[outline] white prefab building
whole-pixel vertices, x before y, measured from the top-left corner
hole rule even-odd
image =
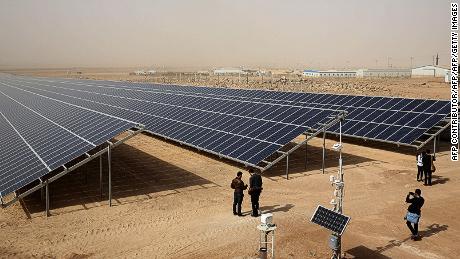
[[[449,70],[446,68],[441,67],[432,65],[429,65],[425,66],[419,67],[412,69],[412,77],[445,77]]]
[[[146,75],[147,73],[146,72],[142,70],[137,70],[139,71],[134,71],[134,74],[137,75]]]
[[[363,77],[411,77],[412,71],[411,69],[398,69],[385,68],[381,69],[369,69],[363,70]]]
[[[304,70],[302,74],[303,76],[308,77],[319,77],[320,75],[319,71],[313,70]]]
[[[342,71],[332,70],[329,70],[325,71],[319,71],[319,76],[322,77],[355,77],[357,76],[357,72],[355,71]]]

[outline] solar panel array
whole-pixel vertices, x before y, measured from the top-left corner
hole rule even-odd
[[[341,130],[345,135],[411,145],[426,132],[445,118],[450,112],[449,101],[307,93],[302,93],[203,87],[197,87],[106,81],[0,76],[1,113],[0,122],[3,127],[10,126],[5,132],[16,137],[3,139],[3,143],[17,143],[21,139],[25,144],[0,148],[2,155],[12,150],[26,150],[30,157],[44,157],[42,163],[48,171],[102,142],[116,133],[133,126],[133,122],[144,124],[151,133],[246,164],[255,166],[295,138],[310,129],[319,129],[343,110],[349,112]],[[38,176],[45,170],[35,161],[21,161],[17,167],[14,163],[2,163],[10,172],[22,168],[35,168]],[[338,132],[338,125],[334,125],[328,132]],[[58,146],[48,145],[43,143],[65,143]],[[5,192],[7,183],[0,187],[0,192]],[[9,173],[0,168],[2,177]],[[30,147],[36,145],[36,150]]]
[[[136,123],[124,120],[89,110],[81,107],[69,104],[32,93],[10,85],[6,82],[8,77],[0,75],[0,174],[0,197],[19,189],[91,150],[99,145],[124,131],[137,125]]]
[[[189,94],[206,97],[217,96],[234,100],[252,100],[266,104],[274,104],[291,105],[312,108],[342,110],[349,112],[343,126],[342,131],[344,135],[400,144],[411,145],[431,128],[447,117],[450,113],[450,102],[443,100],[432,100],[391,97],[380,97],[310,93],[302,93],[256,90],[207,87],[195,87],[171,85],[158,85],[118,82],[110,82],[109,84],[115,87],[125,87],[150,91],[156,91]],[[98,84],[108,84],[93,80],[83,81],[83,83]],[[328,130],[330,132],[339,133],[338,124]]]
[[[221,156],[250,165],[256,165],[311,127],[319,127],[320,123],[330,122],[337,111],[323,108],[311,108],[287,104],[269,104],[255,101],[234,99],[215,96],[201,96],[179,92],[157,91],[150,91],[146,89],[137,89],[121,85],[112,85],[112,82],[104,81],[94,83],[83,81],[69,80],[63,81],[32,78],[20,78],[14,77],[5,81],[6,83],[35,94],[85,107],[92,110],[109,114],[141,123],[145,126],[148,131],[175,141],[196,147]]]
[[[342,235],[350,219],[350,217],[338,213],[328,209],[322,206],[318,206],[314,214],[311,219],[311,223],[312,222],[332,231],[341,235]]]

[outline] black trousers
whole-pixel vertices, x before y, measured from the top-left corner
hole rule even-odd
[[[417,180],[423,180],[424,176],[423,178],[424,169],[423,171],[423,166],[416,166],[418,167]]]
[[[258,215],[259,205],[260,192],[255,192],[251,194],[252,211],[252,215]]]
[[[432,173],[431,168],[424,168],[425,179],[424,181],[425,185],[431,185]]]
[[[233,213],[236,214],[241,214],[241,209],[244,195],[243,192],[234,192],[233,210]]]
[[[410,230],[412,234],[413,236],[414,234],[414,236],[418,234],[418,223],[416,223],[415,222],[413,227],[412,225],[413,223],[412,223],[408,221],[406,221],[406,224]]]

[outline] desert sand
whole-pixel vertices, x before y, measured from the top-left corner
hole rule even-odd
[[[250,217],[249,195],[245,196],[243,207],[245,217],[235,217],[231,210],[233,194],[229,186],[237,171],[244,170],[243,181],[248,182],[249,174],[238,164],[154,137],[142,134],[131,139],[114,150],[112,162],[114,205],[108,208],[107,197],[107,167],[104,159],[103,198],[99,192],[99,161],[93,161],[51,185],[51,217],[46,218],[40,192],[37,192],[11,207],[0,210],[0,258],[256,258],[259,233],[256,227],[260,219]],[[460,212],[458,163],[450,161],[449,144],[442,141],[438,147],[433,186],[424,186],[416,180],[416,169],[414,149],[347,139],[344,145],[345,198],[343,213],[352,217],[343,237],[343,250],[348,258],[458,258],[460,230],[458,216]],[[308,221],[318,204],[328,207],[333,195],[333,189],[329,182],[329,176],[338,172],[338,154],[329,149],[337,141],[332,138],[325,141],[328,148],[325,174],[321,172],[322,140],[318,139],[309,142],[307,168],[304,163],[305,148],[298,149],[290,158],[290,179],[285,179],[285,161],[263,174],[264,188],[261,198],[261,211],[273,213],[276,226],[276,258],[330,258],[327,240],[330,232]],[[449,86],[434,79],[374,79],[380,82],[374,91],[356,87],[361,81],[339,80],[352,88],[343,92],[379,95],[442,98],[449,98]],[[419,229],[422,237],[421,241],[413,241],[403,219],[407,208],[405,195],[419,187],[425,200]],[[325,91],[337,92],[338,90],[323,84]],[[63,75],[38,72],[34,75]],[[113,75],[104,79],[123,79]],[[427,147],[432,148],[432,142]]]

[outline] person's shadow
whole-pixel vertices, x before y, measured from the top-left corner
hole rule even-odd
[[[450,181],[450,178],[445,177],[437,175],[432,175],[432,185],[440,184],[444,184],[449,181]]]
[[[402,240],[391,240],[384,246],[376,247],[376,249],[374,250],[361,245],[345,251],[345,253],[350,255],[354,258],[362,258],[383,259],[387,259],[390,258],[382,254],[384,252],[395,247],[399,247],[400,246],[407,241],[410,240],[410,236]],[[435,223],[429,226],[424,230],[419,232],[420,238],[416,240],[418,241],[424,238],[429,237],[443,231],[447,231],[449,225],[442,225]]]
[[[277,205],[267,206],[260,207],[260,209],[262,212],[263,213],[268,213],[283,212],[287,212],[295,206],[292,204],[286,204],[282,206],[281,205]]]
[[[419,232],[420,239],[432,236],[438,233],[443,231],[447,231],[448,227],[448,225],[442,225],[435,223],[427,227],[427,229],[420,231]]]

